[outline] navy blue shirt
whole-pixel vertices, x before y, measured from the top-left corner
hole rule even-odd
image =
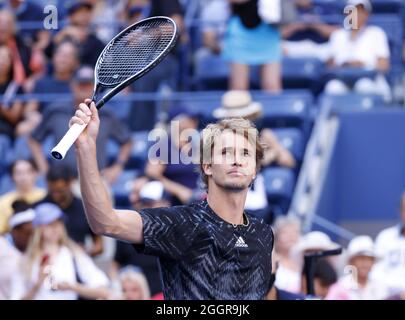
[[[263,221],[249,215],[247,225],[234,226],[220,218],[210,207],[206,201],[200,201],[189,205],[164,208],[145,209],[140,212],[143,222],[143,228],[144,244],[134,246],[141,253],[158,256],[161,267],[164,297],[169,300],[192,300],[213,299],[236,300],[253,300],[264,299],[270,288],[271,268],[271,256],[274,239],[271,227]]]
[[[33,92],[35,94],[44,94],[48,93],[55,94],[53,93],[70,94],[71,92],[70,85],[70,81],[64,81],[56,79],[54,76],[45,76],[39,79],[38,79],[35,85]],[[50,104],[50,102],[41,102],[40,105],[40,111],[44,113],[46,106]]]

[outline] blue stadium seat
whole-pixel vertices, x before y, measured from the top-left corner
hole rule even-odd
[[[268,167],[270,168],[265,168],[262,172],[265,182],[266,192],[270,207],[275,215],[285,214],[288,210],[292,197],[295,185],[295,175],[293,171],[287,168],[277,167]]]
[[[198,89],[202,90],[213,89],[221,89],[225,90],[228,85],[228,80],[230,69],[227,63],[223,61],[222,57],[218,55],[209,54],[202,57],[198,58],[196,62],[194,74],[195,78],[195,83]]]
[[[278,200],[291,199],[293,193],[295,182],[294,172],[291,169],[279,167],[271,167],[265,168],[262,172],[266,185],[266,191],[267,195],[270,200]]]
[[[11,160],[13,152],[10,138],[6,135],[0,134],[0,176],[6,172],[7,170],[7,166],[10,164]]]
[[[311,93],[306,90],[286,90],[279,94],[272,94],[259,91],[251,91],[254,100],[262,103],[263,109],[263,118],[258,121],[258,126],[275,128],[280,127],[293,127],[300,128],[306,136],[309,132],[309,111],[313,103],[313,98]],[[200,128],[203,128],[206,124],[215,120],[212,115],[213,110],[221,106],[221,99],[224,92],[216,91],[215,92],[193,93],[192,97],[183,100],[190,110],[197,112],[200,116]]]
[[[274,129],[273,131],[276,136],[280,142],[285,148],[291,152],[295,159],[299,162],[302,160],[304,152],[304,143],[302,133],[301,131],[295,128],[280,128],[278,129]]]
[[[269,127],[273,128],[282,127],[296,127],[301,129],[306,134],[308,134],[308,130],[309,110],[312,105],[312,96],[310,92],[304,90],[290,91],[286,90],[281,94],[255,93],[253,94],[254,100],[262,103],[263,107],[263,118],[262,123],[263,127]]]
[[[346,95],[323,95],[320,99],[319,105],[322,107],[328,105],[333,109],[340,110],[367,110],[373,108],[380,107],[384,106],[383,98],[379,95],[371,95],[351,93]]]
[[[0,195],[2,195],[10,191],[14,188],[14,184],[9,174],[5,174],[0,177]]]
[[[283,84],[284,88],[311,88],[319,79],[319,75],[322,73],[324,66],[323,62],[315,58],[294,58],[284,57],[282,63],[282,72]]]
[[[139,171],[135,170],[126,170],[118,177],[117,181],[113,184],[111,188],[115,202],[115,206],[119,208],[128,208],[131,206],[128,197],[130,193],[131,189],[131,184],[134,179],[139,175]]]
[[[148,137],[149,131],[140,131],[132,133],[133,145],[130,156],[126,165],[126,169],[138,169],[143,170],[145,164],[147,159],[148,147],[150,143],[148,141]],[[108,162],[112,163],[115,161],[119,151],[119,145],[112,141],[108,141],[107,148],[107,152]]]

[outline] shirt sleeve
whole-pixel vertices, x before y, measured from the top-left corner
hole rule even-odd
[[[192,214],[188,211],[186,206],[177,206],[177,207],[145,209],[140,212],[143,223],[143,231],[144,243],[141,245],[135,245],[135,249],[140,253],[157,256],[163,258],[175,260],[179,260],[187,254],[188,250],[192,244],[198,227],[198,223]]]
[[[82,253],[75,258],[78,264],[77,268],[81,279],[84,283],[86,285],[93,288],[105,286],[109,286],[109,281],[107,277],[95,264],[92,260],[87,254]]]

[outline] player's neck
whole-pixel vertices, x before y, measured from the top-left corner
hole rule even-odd
[[[230,223],[235,224],[243,224],[243,215],[246,197],[247,195],[247,190],[235,193],[230,193],[218,187],[213,185],[208,192],[207,201],[209,205],[214,211],[214,212],[224,220]]]

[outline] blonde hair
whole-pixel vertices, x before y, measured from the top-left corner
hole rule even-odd
[[[35,263],[39,261],[43,253],[43,248],[42,229],[38,226],[34,231],[27,248],[27,250],[22,261],[22,270],[25,275],[27,280],[31,279],[32,275],[32,270]],[[61,231],[61,235],[58,243],[60,248],[64,246],[68,248],[70,252],[74,255],[83,250],[73,241],[69,238],[65,227],[63,223],[64,222],[60,222]]]
[[[251,121],[243,118],[225,118],[216,123],[207,125],[202,134],[200,142],[200,168],[201,180],[207,189],[208,183],[208,178],[203,169],[203,164],[210,164],[212,160],[211,155],[216,140],[223,132],[228,130],[234,133],[241,133],[250,143],[255,145],[256,167],[256,172],[260,171],[261,163],[263,156],[265,146],[260,142],[258,130]]]
[[[128,279],[134,281],[138,283],[140,287],[142,295],[142,300],[149,300],[151,297],[150,289],[146,278],[143,272],[139,270],[139,271],[134,268],[128,267],[122,270],[119,275],[119,279],[121,284]]]

